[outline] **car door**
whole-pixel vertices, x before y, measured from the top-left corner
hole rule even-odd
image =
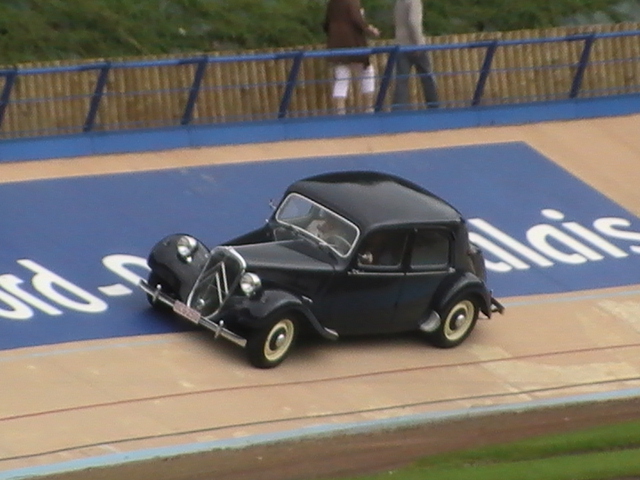
[[[409,243],[410,244],[407,259],[407,269],[399,295],[395,321],[399,330],[411,330],[416,328],[422,318],[430,312],[429,307],[432,301],[434,293],[446,277],[452,274],[453,234],[449,229],[436,227],[425,227],[415,229]]]
[[[396,330],[395,321],[398,298],[405,274],[402,269],[403,259],[409,231],[396,229],[375,232],[367,236],[361,244],[351,266],[345,272],[337,274],[328,290],[325,298],[330,304],[331,318],[329,327],[344,335],[383,333]],[[376,252],[375,257],[369,256],[373,243],[386,247]]]

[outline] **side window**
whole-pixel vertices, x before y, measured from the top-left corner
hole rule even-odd
[[[445,230],[417,230],[411,254],[411,268],[435,268],[444,267],[449,264],[450,252],[450,237]]]
[[[399,230],[384,230],[371,233],[364,240],[358,252],[358,265],[364,266],[396,267],[401,265],[407,237],[407,232]]]

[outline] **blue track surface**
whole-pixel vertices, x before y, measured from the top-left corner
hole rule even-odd
[[[143,261],[153,244],[167,233],[188,232],[213,245],[261,225],[270,213],[269,199],[277,200],[286,186],[298,178],[330,170],[371,169],[389,172],[411,179],[453,203],[470,221],[473,239],[484,247],[488,261],[490,285],[498,297],[565,292],[640,283],[640,220],[521,142],[370,155],[362,155],[214,166],[141,173],[39,181],[0,185],[0,204],[4,206],[0,245],[0,349],[92,339],[177,331],[178,323],[149,313],[144,295],[134,287],[138,276],[147,276]]]

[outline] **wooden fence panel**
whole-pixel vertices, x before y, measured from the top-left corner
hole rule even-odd
[[[113,130],[123,125],[127,128],[144,128],[179,124],[183,115],[197,66],[193,63],[178,65],[166,65],[150,67],[128,68],[116,68],[111,70],[106,92],[107,105],[101,104],[98,119],[98,129]],[[155,57],[148,60],[157,60],[163,57]]]
[[[90,99],[95,87],[95,73],[91,71],[82,71],[78,72],[66,72],[46,73],[35,75],[18,76],[11,92],[10,101],[6,108],[2,132],[4,136],[32,136],[76,133],[81,132],[87,115]],[[31,68],[65,66],[61,61],[55,63],[22,65],[25,68]]]

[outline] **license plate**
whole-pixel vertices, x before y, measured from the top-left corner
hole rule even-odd
[[[175,301],[173,305],[173,309],[176,313],[190,321],[196,324],[198,324],[201,316],[199,312],[183,303],[179,301]]]

